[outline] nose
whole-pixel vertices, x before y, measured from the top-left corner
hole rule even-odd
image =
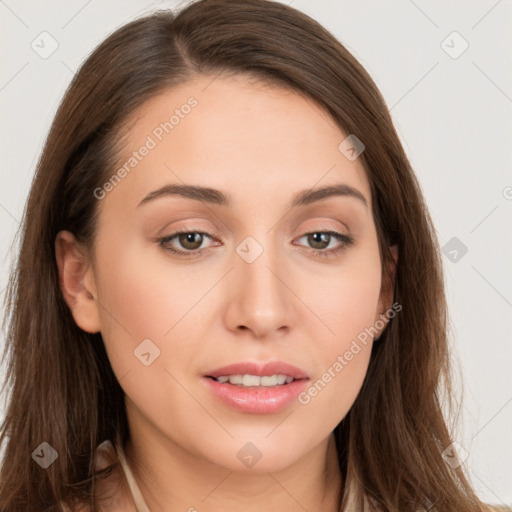
[[[290,287],[290,273],[286,272],[284,259],[282,255],[271,254],[269,250],[264,249],[262,253],[253,261],[249,263],[235,253],[235,269],[230,273],[229,300],[225,313],[225,321],[229,329],[233,331],[250,331],[254,338],[261,339],[280,337],[292,328],[296,320],[296,298]]]

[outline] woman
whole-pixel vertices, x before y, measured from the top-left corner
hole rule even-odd
[[[441,409],[441,396],[451,403],[442,267],[435,232],[419,187],[376,85],[352,55],[319,24],[291,7],[263,0],[197,1],[175,15],[164,11],[131,22],[107,38],[81,66],[62,102],[42,154],[25,213],[19,259],[7,295],[10,400],[0,439],[6,445],[0,485],[0,508],[7,512],[35,510],[182,510],[475,511],[485,509],[466,478]]]

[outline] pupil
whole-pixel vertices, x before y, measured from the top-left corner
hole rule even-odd
[[[328,245],[328,240],[325,240],[326,237],[327,239],[330,235],[326,233],[313,233],[313,234],[309,236],[312,238],[312,245],[316,244],[320,244],[321,247],[315,247],[318,248],[326,248],[324,247]]]
[[[180,241],[185,248],[192,249],[192,250],[200,246],[201,244],[201,239],[202,235],[198,233],[186,233],[181,235],[181,237]],[[197,247],[197,241],[195,241],[196,235],[199,237],[199,244]],[[191,247],[186,244],[191,244],[192,246]]]

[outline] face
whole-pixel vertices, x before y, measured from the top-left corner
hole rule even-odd
[[[360,159],[350,160],[338,148],[348,134],[342,132],[324,110],[298,93],[239,77],[217,78],[203,76],[155,97],[140,108],[129,123],[126,142],[116,169],[125,169],[96,192],[100,214],[94,248],[83,282],[92,297],[78,296],[72,313],[79,327],[90,332],[101,332],[111,364],[125,394],[130,421],[150,430],[204,460],[231,470],[243,470],[239,450],[254,450],[245,443],[252,443],[263,456],[254,469],[271,472],[288,466],[326,439],[354,403],[367,370],[373,338],[361,335],[378,321],[391,304],[382,292],[380,257],[373,217],[369,183]],[[217,369],[237,363],[261,364],[275,361],[292,365],[306,377],[281,387],[269,380],[270,387],[246,388],[215,382],[209,377]],[[319,197],[304,195],[321,188],[341,185],[356,192]],[[176,193],[153,193],[169,185],[203,187],[184,196]],[[275,366],[263,375],[290,374],[295,370]],[[250,367],[228,373],[254,374]]]

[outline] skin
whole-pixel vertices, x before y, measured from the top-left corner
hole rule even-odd
[[[128,139],[118,163],[122,164],[172,112],[193,95],[199,103],[128,175],[99,201],[100,215],[94,250],[86,252],[66,230],[59,233],[55,242],[62,290],[79,328],[102,334],[111,365],[124,391],[131,436],[124,451],[151,512],[241,510],[338,511],[342,487],[332,432],[353,405],[367,371],[372,340],[306,406],[296,402],[276,414],[247,414],[231,409],[209,393],[200,378],[210,370],[233,362],[283,360],[305,370],[314,383],[349,347],[358,334],[374,324],[392,304],[392,294],[381,279],[382,272],[368,179],[360,158],[350,162],[337,148],[346,136],[322,108],[299,93],[241,77],[200,77],[151,99],[134,113],[128,125]],[[137,206],[148,193],[171,182],[207,186],[231,195],[232,205],[221,206],[172,195]],[[290,210],[290,199],[300,191],[341,182],[360,190],[370,207],[350,196],[337,196]],[[188,259],[167,252],[156,238],[172,235],[178,227],[211,234],[196,242],[175,238],[166,245],[185,252],[203,251]],[[334,236],[322,246],[304,235],[332,230],[353,237],[354,243],[329,258],[318,253],[342,245]],[[133,352],[147,337],[160,349],[160,356],[146,367]],[[250,235],[264,250],[251,264],[242,259],[235,248]],[[242,464],[236,454],[249,441],[263,454],[251,469]],[[128,500],[126,486],[118,500]]]

